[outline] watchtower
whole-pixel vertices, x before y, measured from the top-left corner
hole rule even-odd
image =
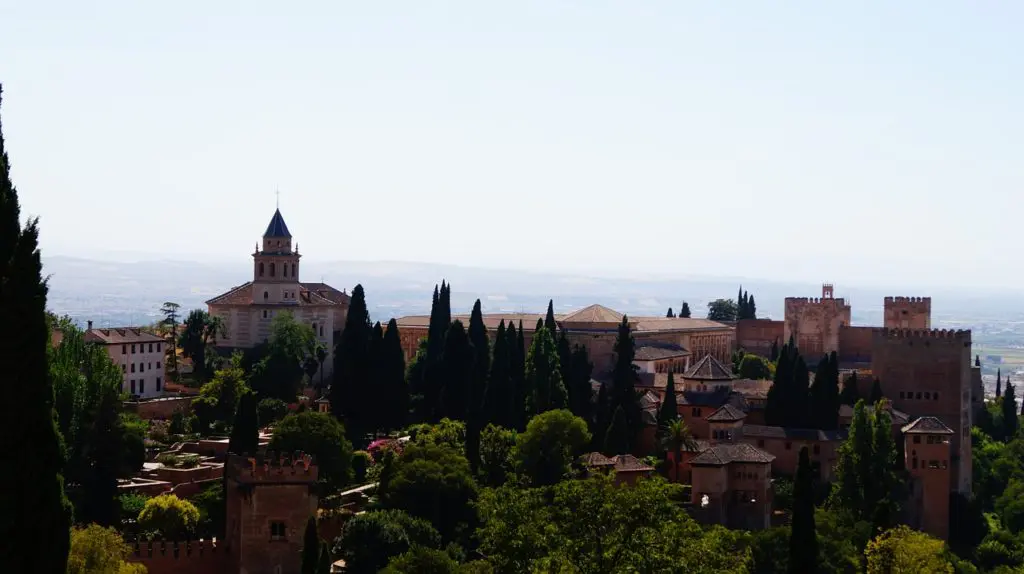
[[[951,449],[950,440],[955,432],[937,418],[928,416],[919,418],[902,428],[904,444],[905,467],[911,475],[910,509],[912,520],[918,528],[941,539],[947,539],[949,527],[949,496],[952,478],[951,471]]]
[[[227,474],[226,513],[226,539],[232,567],[230,571],[248,574],[286,574],[300,571],[304,529],[309,517],[315,515],[317,507],[316,484],[319,470],[310,456],[297,453],[291,455],[267,452],[265,456],[229,455],[225,468]]]
[[[839,330],[851,324],[851,306],[842,298],[835,298],[833,284],[822,284],[822,298],[790,297],[785,298],[784,325],[784,342],[792,337],[803,355],[813,357],[839,350]]]
[[[970,430],[973,421],[971,382],[972,377],[971,330],[907,330],[875,329],[872,335],[872,375],[879,380],[884,395],[891,400],[894,408],[916,417],[935,417],[952,430],[950,463],[954,489],[965,494],[971,492],[972,466]],[[868,377],[864,377],[861,393],[870,392]]]
[[[884,327],[891,329],[931,329],[931,297],[884,297]]]

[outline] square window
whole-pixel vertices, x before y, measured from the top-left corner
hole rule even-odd
[[[162,345],[161,343],[157,343],[157,353],[162,352]]]
[[[134,343],[131,347],[131,353],[134,354],[136,353],[136,346]]]
[[[929,392],[925,392],[924,395],[924,399],[926,400],[930,400],[931,396],[930,397],[931,393]]]
[[[899,393],[899,397],[900,399],[904,399],[905,397],[905,393],[904,391],[900,391]]]
[[[933,401],[937,401],[939,398],[939,394],[938,392],[934,392],[933,395]]]
[[[158,361],[156,363],[156,368],[159,369],[161,368],[161,363],[162,362]]]
[[[284,540],[286,537],[286,531],[284,522],[271,522],[270,527],[271,540]]]
[[[922,394],[919,390],[916,394],[916,399],[919,400],[922,398]]]
[[[122,345],[122,354],[126,354],[127,350],[127,345]]]
[[[136,365],[137,364],[133,363],[131,365],[131,372],[134,373],[136,372]]]
[[[149,343],[148,350],[151,354],[154,350],[154,348],[153,343]]]

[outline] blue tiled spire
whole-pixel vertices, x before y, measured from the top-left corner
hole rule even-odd
[[[279,209],[277,209],[264,234],[264,238],[272,237],[291,238],[291,235]]]

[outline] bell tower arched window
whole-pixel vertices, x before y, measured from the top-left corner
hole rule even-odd
[[[283,264],[282,267],[282,277],[287,277],[288,275],[288,266],[287,264]]]
[[[275,267],[275,263],[271,262],[269,266],[269,273],[270,277],[275,277],[275,271],[276,271]]]
[[[291,265],[291,273],[293,278],[295,278],[297,277],[296,270],[296,266],[293,262]]]
[[[265,270],[265,266],[263,262],[260,262],[258,268],[258,272],[260,277],[263,277],[264,275]]]

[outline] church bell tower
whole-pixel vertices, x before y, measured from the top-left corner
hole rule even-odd
[[[269,304],[297,302],[295,298],[299,280],[300,255],[297,249],[292,250],[292,237],[279,209],[274,214],[263,236],[262,249],[259,245],[253,254],[254,262],[254,287],[253,302]]]

